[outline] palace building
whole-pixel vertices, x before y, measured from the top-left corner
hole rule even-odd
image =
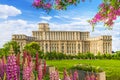
[[[90,52],[95,54],[95,55],[99,52],[103,54],[107,53],[111,53],[112,51],[112,36],[108,35],[103,35],[98,37],[92,38],[91,39],[90,34],[89,32],[73,31],[51,31],[49,27],[49,24],[47,23],[39,23],[38,27],[38,31],[32,31],[32,36],[27,36],[23,34],[16,34],[12,35],[12,40],[13,40],[19,43],[20,47],[21,52],[22,51],[25,45],[29,43],[35,41],[33,42],[38,42],[41,48],[44,52],[53,52],[51,51],[61,52],[67,54],[72,54],[83,53]]]

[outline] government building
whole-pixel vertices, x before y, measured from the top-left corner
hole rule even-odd
[[[32,31],[32,36],[28,36],[23,34],[16,34],[12,35],[12,40],[18,42],[20,46],[20,50],[22,51],[25,45],[29,43],[35,41],[33,42],[38,42],[41,48],[40,49],[45,52],[53,52],[51,51],[61,52],[67,54],[74,54],[74,55],[78,53],[83,53],[90,52],[95,54],[96,55],[99,51],[102,54],[108,53],[112,53],[112,36],[108,35],[104,35],[97,37],[92,38],[91,39],[90,34],[89,32],[73,31],[51,31],[49,27],[49,24],[47,23],[39,23],[38,26],[38,31]]]

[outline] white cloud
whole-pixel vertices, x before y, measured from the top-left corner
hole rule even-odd
[[[50,16],[41,16],[40,18],[44,20],[48,20],[48,21],[53,18]]]
[[[60,19],[67,18],[71,18],[69,16],[61,15],[56,15],[53,17]]]
[[[5,42],[6,44],[6,42],[11,40],[12,34],[25,34],[29,36],[33,34],[32,33],[33,30],[37,30],[37,23],[35,24],[31,24],[24,20],[17,19],[19,20],[11,20],[5,21],[0,23],[0,36],[1,34],[0,39],[0,47],[2,47]]]
[[[56,18],[62,18],[59,16],[53,16]]]
[[[15,16],[22,13],[20,10],[12,6],[6,5],[1,5],[0,3],[0,18],[5,19],[6,19],[10,16]]]

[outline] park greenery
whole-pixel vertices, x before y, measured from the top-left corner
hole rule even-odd
[[[120,65],[120,60],[98,60],[100,59],[94,60],[89,60],[85,59],[87,60],[83,59],[85,60],[76,59],[74,60],[54,60],[50,61],[52,60],[47,60],[47,64],[50,65],[52,65],[58,68],[60,74],[62,77],[62,72],[65,67],[68,71],[73,67],[75,67],[73,66],[77,64],[90,65],[95,66],[97,68],[101,68],[105,71],[106,75],[106,80],[120,80],[120,75],[119,77],[120,71],[120,67],[119,69]],[[84,71],[86,69],[85,67]],[[89,70],[88,67],[87,69]]]
[[[7,46],[7,48],[9,48],[9,50],[8,49],[6,49],[7,51],[4,52],[4,50],[1,49],[3,49],[6,48],[6,46],[3,46],[3,48],[0,49],[0,55],[1,57],[0,57],[0,67],[3,67],[1,66],[2,64],[5,63],[6,65],[11,66],[9,64],[13,64],[13,66],[16,65],[18,68],[17,69],[18,70],[18,73],[20,71],[22,72],[23,71],[23,73],[20,73],[20,75],[22,75],[22,76],[20,76],[20,78],[22,79],[23,77],[26,78],[27,77],[27,75],[26,76],[23,76],[24,74],[28,74],[32,76],[34,74],[35,78],[36,78],[36,76],[42,76],[37,74],[42,74],[42,72],[37,72],[38,66],[40,67],[39,69],[41,69],[41,67],[39,66],[41,63],[39,59],[44,59],[44,60],[47,60],[47,63],[49,65],[55,66],[58,70],[60,74],[60,77],[63,77],[64,75],[63,75],[63,71],[65,67],[69,72],[71,69],[84,70],[84,71],[102,72],[104,70],[106,72],[106,75],[107,75],[107,80],[119,80],[120,78],[119,75],[120,73],[119,72],[120,72],[119,66],[120,67],[119,63],[120,64],[120,51],[117,51],[113,54],[106,53],[106,54],[101,54],[101,53],[99,53],[97,55],[95,55],[89,52],[86,53],[78,53],[78,55],[69,55],[64,53],[59,53],[54,51],[53,52],[47,52],[45,53],[42,51],[40,50],[40,46],[38,46],[39,44],[35,42],[32,42],[26,45],[25,45],[24,50],[22,56],[20,56],[20,47],[14,45],[18,45],[18,43],[14,41],[12,41],[5,43],[5,45],[8,45],[9,44],[9,47]],[[9,50],[10,50],[10,45],[12,45],[13,46],[13,49],[15,54],[13,54],[11,55]],[[47,77],[44,77],[44,80],[48,80],[49,79],[50,75],[46,74]],[[34,67],[32,68],[30,66],[33,66],[33,64],[34,64]],[[16,75],[18,76],[19,79],[19,74]],[[1,69],[3,69],[2,71],[4,71],[4,69],[2,68]],[[28,72],[25,71],[28,69]],[[30,71],[33,70],[33,73]],[[46,63],[43,64],[46,65]],[[34,79],[31,77],[31,79]],[[36,48],[35,46],[37,46]],[[12,63],[11,61],[13,61]],[[15,64],[13,64],[13,63],[15,63]],[[16,62],[13,62],[16,61]],[[43,70],[44,71],[44,69]],[[9,72],[9,70],[8,71]]]
[[[36,52],[40,52],[40,45],[39,44],[35,42],[30,42],[32,43],[27,44],[24,46],[24,50],[22,51],[26,51],[32,55],[30,56],[35,56]]]
[[[84,71],[88,72],[92,72],[99,73],[104,71],[102,68],[90,65],[91,64],[79,64],[75,65],[69,69],[74,70],[75,70],[75,69]]]
[[[93,60],[98,59],[115,59],[120,60],[120,51],[116,51],[116,52],[112,54],[108,53],[103,54],[99,52],[97,53],[99,54],[95,55],[94,54],[89,52],[83,53],[79,53],[76,55],[67,54],[53,51],[52,52],[48,52],[44,53],[44,52],[40,50],[40,45],[36,42],[30,42],[30,43],[25,45],[23,51],[21,52],[25,52],[29,54],[33,57],[37,56],[36,55],[36,53],[40,53],[38,54],[39,58],[49,60],[56,60],[71,59],[92,59],[90,60],[95,59]],[[14,41],[11,41],[6,43],[2,46],[4,47],[0,49],[0,57],[4,56],[8,56],[9,55],[10,45],[14,46],[13,47],[13,49],[15,53],[16,54],[20,53],[20,47],[18,43]]]
[[[7,56],[9,53],[11,45],[12,45],[13,49],[16,54],[20,52],[20,48],[19,44],[15,41],[10,41],[6,43],[3,45],[3,48],[0,48],[0,57],[4,56],[3,55]]]

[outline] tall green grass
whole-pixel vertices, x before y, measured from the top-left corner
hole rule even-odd
[[[73,66],[76,64],[80,64],[78,63],[85,64],[90,64],[94,66],[99,66],[103,68],[106,73],[107,80],[120,80],[120,60],[48,60],[47,63],[48,65],[52,65],[56,67],[57,67],[60,72],[61,75],[64,68],[66,68],[68,70]]]

